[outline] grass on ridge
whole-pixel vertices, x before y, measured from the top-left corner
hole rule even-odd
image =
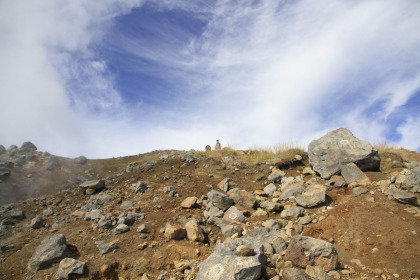
[[[420,160],[420,154],[415,151],[413,151],[400,147],[398,147],[385,141],[381,141],[380,142],[376,142],[373,146],[381,153],[385,153],[385,152],[398,154],[399,155],[406,161],[416,161]]]
[[[248,166],[252,166],[260,162],[264,162],[273,160],[292,161],[296,155],[305,155],[304,148],[294,143],[290,142],[291,143],[283,143],[272,146],[261,147],[259,146],[255,146],[250,149],[246,150],[240,150],[236,149],[231,144],[219,151],[201,152],[206,156],[220,159],[228,156],[233,158],[238,161],[244,161]]]

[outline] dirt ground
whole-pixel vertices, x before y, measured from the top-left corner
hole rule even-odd
[[[225,163],[219,158],[208,157],[203,153],[195,153],[198,162],[188,163],[176,156],[161,160],[162,154],[179,155],[174,151],[158,151],[141,155],[103,160],[90,160],[84,165],[74,165],[70,159],[60,158],[60,169],[54,172],[42,171],[36,161],[13,174],[15,184],[27,179],[29,173],[39,186],[30,195],[38,198],[13,203],[13,208],[20,208],[26,213],[26,219],[17,223],[0,236],[0,244],[14,244],[14,248],[0,254],[0,279],[55,279],[56,266],[33,273],[26,269],[28,260],[43,239],[52,234],[64,234],[71,249],[72,256],[87,264],[86,274],[71,279],[139,279],[145,272],[152,280],[165,271],[173,271],[178,279],[184,279],[182,272],[175,270],[175,262],[190,259],[193,267],[208,257],[213,251],[217,243],[225,240],[217,226],[204,225],[205,231],[209,233],[205,243],[198,242],[166,240],[161,232],[167,222],[180,223],[190,217],[203,217],[203,208],[183,209],[179,206],[186,197],[193,196],[200,198],[205,195],[224,178],[231,178],[237,187],[250,191],[264,189],[271,166],[265,163],[238,168]],[[349,188],[331,188],[327,193],[329,199],[327,205],[306,210],[309,215],[316,217],[320,221],[305,226],[303,234],[334,243],[339,255],[340,270],[344,279],[408,279],[411,271],[420,269],[420,208],[398,203],[389,199],[372,183],[368,193],[356,197]],[[101,208],[103,213],[110,213],[115,218],[124,210],[119,208],[123,201],[130,200],[136,205],[130,210],[145,214],[145,219],[134,224],[127,233],[114,235],[108,230],[93,230],[91,221],[79,220],[70,215],[90,197],[80,191],[76,185],[64,187],[70,179],[81,176],[91,179],[107,179],[107,192],[119,199]],[[387,179],[403,169],[402,158],[393,154],[383,154],[381,172],[367,172],[373,182]],[[53,208],[54,215],[43,217],[49,227],[36,230],[30,229],[30,220],[48,208]],[[247,226],[251,229],[267,219],[280,219],[280,213],[272,213],[264,217],[252,217],[253,210],[248,209]],[[283,168],[287,176],[298,176],[309,163],[305,156],[301,163]],[[116,251],[103,255],[99,253],[96,242],[101,241],[105,243],[116,240],[119,247]],[[135,194],[129,190],[130,184],[143,180],[151,190],[142,194]],[[144,239],[135,229],[142,224],[147,224],[151,231]],[[136,162],[139,168],[118,176],[131,162]],[[171,197],[163,188],[169,186],[178,193],[179,197]],[[147,241],[150,246],[140,251],[136,246]],[[305,176],[305,181],[310,180],[313,176]],[[86,170],[93,176],[87,177]]]

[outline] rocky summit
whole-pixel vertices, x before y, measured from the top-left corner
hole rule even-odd
[[[0,279],[116,279],[120,280],[175,279],[231,280],[238,279],[420,279],[420,154],[408,150],[374,146],[357,138],[348,129],[337,129],[311,142],[307,151],[292,149],[273,154],[259,150],[242,151],[226,148],[218,151],[183,151],[169,150],[118,158],[95,160],[80,156],[70,159],[39,152],[34,144],[26,142],[20,146],[0,147]]]

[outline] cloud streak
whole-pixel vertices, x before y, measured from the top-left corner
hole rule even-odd
[[[18,1],[0,4],[1,31],[0,58],[4,62],[0,68],[0,118],[0,143],[8,145],[30,140],[42,148],[63,155],[73,156],[84,154],[90,157],[107,157],[131,154],[158,149],[201,149],[216,139],[245,148],[255,145],[273,145],[280,142],[296,141],[305,144],[336,127],[348,127],[357,137],[370,141],[387,140],[411,149],[419,149],[418,136],[420,113],[416,110],[406,110],[402,118],[394,118],[420,92],[420,34],[417,30],[420,25],[420,4],[416,1],[326,1],[204,1],[186,5],[184,1],[108,1],[99,7],[80,1],[71,1],[59,6],[50,0],[26,8]]]

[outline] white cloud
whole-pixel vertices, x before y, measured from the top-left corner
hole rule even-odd
[[[115,77],[108,62],[95,53],[95,48],[101,48],[101,40],[115,17],[129,13],[133,8],[141,6],[146,1],[104,1],[100,4],[78,0],[57,3],[51,0],[39,2],[12,1],[0,3],[0,119],[0,143],[8,145],[30,140],[42,149],[63,155],[85,154],[90,157],[106,157],[131,154],[166,148],[182,149],[201,148],[218,140],[245,148],[255,145],[273,145],[279,142],[297,141],[306,144],[331,129],[348,126],[359,138],[372,141],[383,137],[387,127],[387,118],[414,95],[420,86],[420,17],[420,4],[413,0],[395,2],[390,0],[336,1],[220,1],[210,4],[206,1],[152,1],[159,9],[171,11],[179,9],[208,22],[201,35],[193,34],[180,27],[164,24],[146,26],[152,33],[164,38],[158,45],[148,42],[138,43],[137,38],[122,33],[113,47],[156,63],[160,69],[145,68],[141,65],[127,65],[130,71],[157,75],[179,86],[176,102],[164,110],[148,107],[147,102],[139,101],[138,106],[125,107],[124,93],[117,90]],[[418,136],[410,130],[418,126],[419,113],[411,112],[411,118],[395,129],[403,135],[401,143],[415,149]],[[376,106],[384,100],[385,107]]]

